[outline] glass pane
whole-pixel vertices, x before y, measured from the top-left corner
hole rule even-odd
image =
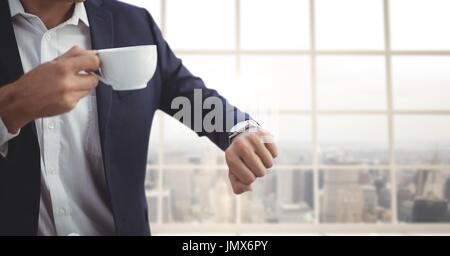
[[[283,170],[274,170],[261,180],[257,180],[253,186],[253,192],[244,194],[241,199],[241,212],[242,222],[247,223],[310,223],[314,221],[314,192],[313,171]]]
[[[155,190],[158,188],[159,180],[159,172],[156,170],[152,169],[148,169],[146,175],[145,182],[145,186],[147,190]]]
[[[392,45],[393,49],[400,50],[446,50],[450,49],[450,35],[448,32],[448,24],[450,24],[450,16],[447,11],[450,9],[450,1],[446,0],[395,0],[390,2]]]
[[[397,162],[403,164],[450,164],[450,116],[398,116],[395,120],[395,130]]]
[[[371,165],[384,164],[388,163],[389,156],[388,149],[388,132],[387,117],[383,116],[321,116],[318,120],[318,132],[320,148],[320,160],[322,164],[336,165],[334,164],[345,165],[368,164]]]
[[[403,110],[408,109],[420,109],[435,110],[450,109],[450,58],[446,57],[393,57],[394,102],[395,108]]]
[[[387,105],[386,100],[386,84],[385,59],[382,57],[319,57],[317,62],[318,66],[318,104],[320,109],[333,110],[339,109],[342,110],[373,110],[386,109]]]
[[[153,18],[158,24],[160,26],[162,21],[161,20],[161,0],[123,0],[123,2],[124,2],[141,7],[145,8],[149,11]]]
[[[284,114],[270,120],[276,124],[272,125],[268,122],[261,122],[261,125],[267,130],[271,131],[273,134],[279,150],[279,155],[275,162],[277,164],[312,164],[312,144],[311,117],[307,115]]]
[[[163,170],[164,185],[163,216],[164,222],[187,223],[231,223],[235,221],[235,197],[228,183],[228,171],[200,170]]]
[[[181,55],[178,57],[182,58],[184,65],[196,76],[200,77],[205,83],[208,88],[216,89],[219,93],[225,97],[232,103],[236,102],[240,98],[239,89],[236,79],[236,59],[234,56],[212,55],[205,56],[203,55]]]
[[[174,49],[234,49],[236,40],[235,23],[236,18],[235,7],[235,1],[225,0],[166,0],[167,16],[167,39]]]
[[[284,110],[301,110],[310,109],[311,102],[310,97],[310,65],[308,57],[294,56],[244,56],[242,59],[242,69],[241,73],[242,79],[242,89],[240,93],[243,105],[249,106],[253,109],[266,109],[273,110],[277,109]]]
[[[158,171],[154,170],[148,170],[146,176],[145,187],[146,185],[146,192],[148,211],[149,219],[151,223],[153,223],[157,222],[158,202],[157,204],[158,200],[159,193],[157,192],[158,184],[158,179],[159,175]]]
[[[245,0],[241,2],[241,44],[244,49],[309,49],[309,7],[308,0]]]
[[[379,49],[384,49],[383,0],[367,0],[363,1],[359,0],[316,0],[316,23],[317,49],[342,49],[351,50],[362,49],[366,50]]]
[[[418,171],[402,171],[397,174],[397,189],[398,217],[400,222],[430,223],[450,222],[450,171],[416,170]]]
[[[391,205],[391,185],[388,171],[372,170],[357,171],[355,170],[329,170],[320,172],[320,221],[324,223],[382,223],[391,222],[392,218]]]

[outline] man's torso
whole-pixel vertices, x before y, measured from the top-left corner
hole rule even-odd
[[[57,116],[38,119],[35,123],[41,154],[41,195],[39,215],[39,226],[38,235],[68,235],[74,233],[84,235],[114,235],[114,223],[108,197],[103,167],[98,127],[96,94],[94,90],[91,95],[83,98],[71,112]],[[19,0],[9,0],[14,30],[24,72],[26,73],[43,63],[50,61],[66,52],[75,45],[85,49],[91,49],[90,31],[84,4],[78,3],[71,18],[62,24],[52,29],[48,30],[39,17],[24,12]]]

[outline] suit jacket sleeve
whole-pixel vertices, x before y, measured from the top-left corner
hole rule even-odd
[[[224,150],[229,146],[228,133],[229,129],[238,123],[244,121],[249,120],[250,116],[232,105],[215,90],[208,89],[200,78],[196,77],[185,67],[180,59],[176,57],[170,47],[164,39],[160,30],[151,16],[147,12],[149,20],[156,42],[158,49],[158,64],[160,69],[162,80],[162,95],[159,108],[169,115],[173,116],[181,109],[173,109],[171,106],[174,99],[181,96],[189,99],[192,106],[191,111],[191,119],[188,126],[200,136],[206,136],[219,147]],[[194,110],[194,94],[196,89],[201,89],[202,100],[213,97],[222,103],[222,109],[215,109],[222,112],[222,120],[214,120],[221,123],[222,130],[210,132],[205,130],[201,131],[194,127],[195,119],[201,117],[201,121],[211,110],[202,108],[201,113]],[[186,124],[186,119],[182,122]]]

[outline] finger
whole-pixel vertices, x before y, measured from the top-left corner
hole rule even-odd
[[[271,168],[273,165],[273,157],[271,153],[266,147],[258,136],[252,136],[251,135],[250,140],[254,148],[255,152],[262,162],[265,168]]]
[[[100,62],[98,57],[94,54],[85,54],[78,56],[68,59],[70,63],[72,69],[75,73],[79,73],[81,71],[91,71],[98,70],[99,68]]]
[[[237,194],[241,194],[250,191],[252,191],[252,185],[247,185],[239,181],[236,176],[232,173],[230,171],[229,176],[230,182],[234,193]]]
[[[74,84],[75,84],[73,89],[76,91],[90,91],[97,87],[98,83],[98,79],[93,75],[83,74],[85,75],[79,74],[78,76],[77,74],[75,79],[76,79]]]
[[[276,143],[266,143],[264,144],[267,149],[268,149],[274,159],[275,158],[278,156],[278,149],[276,145],[274,144]]]
[[[239,156],[244,162],[249,169],[253,172],[256,177],[262,177],[266,175],[266,169],[262,161],[261,160],[255,152],[255,148],[253,145],[252,140],[255,141],[259,139],[258,135],[257,135],[253,133],[249,133],[251,134],[246,134],[248,135],[243,138],[248,139],[246,140],[239,141],[239,145],[237,145],[237,148]]]
[[[256,177],[264,177],[266,174],[266,169],[263,163],[257,155],[253,150],[247,150],[242,153],[241,157],[247,167],[255,176]]]
[[[75,91],[77,92],[72,92],[71,94],[67,96],[69,98],[65,98],[64,104],[69,104],[67,105],[71,107],[71,109],[75,108],[78,104],[80,100],[90,95],[91,91]]]
[[[247,185],[251,184],[255,181],[256,177],[244,163],[237,155],[234,155],[227,158],[227,163],[230,168],[230,172],[232,172],[237,178],[239,180],[243,183]]]
[[[259,135],[260,139],[260,140],[265,146],[268,149],[272,156],[272,158],[276,158],[278,155],[278,149],[275,143],[274,136],[272,135],[268,132],[264,130],[262,130],[257,133]]]
[[[86,97],[91,94],[92,90],[87,90],[85,91],[81,91],[73,93],[74,101],[78,103],[80,100]]]

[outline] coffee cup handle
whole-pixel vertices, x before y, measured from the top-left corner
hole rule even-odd
[[[89,72],[90,74],[95,76],[98,80],[105,84],[109,85],[109,84],[103,76],[101,69],[99,69],[99,74],[98,74],[94,72]]]

